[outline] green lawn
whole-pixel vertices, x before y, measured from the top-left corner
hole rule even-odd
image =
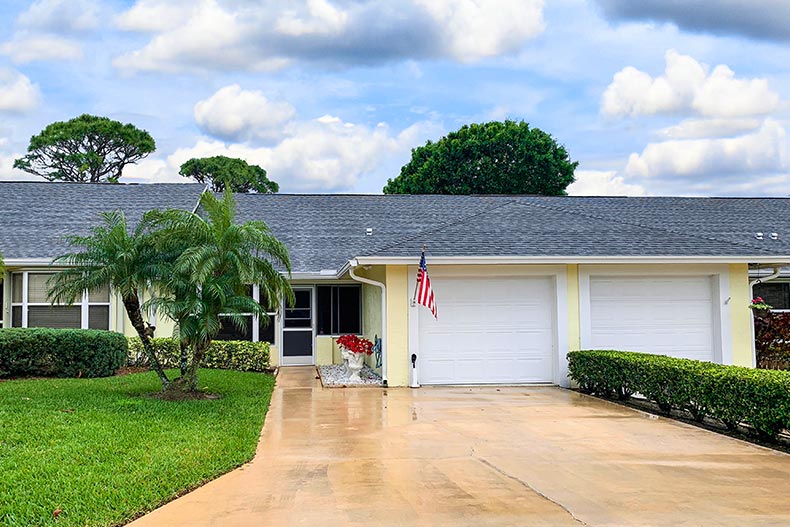
[[[58,525],[63,526],[100,526],[121,524],[249,460],[253,457],[274,382],[270,375],[201,369],[201,388],[223,396],[217,400],[166,402],[144,396],[158,390],[158,382],[153,372],[101,379],[73,379],[27,380],[0,382],[0,526]],[[56,521],[52,514],[57,508],[63,511]]]

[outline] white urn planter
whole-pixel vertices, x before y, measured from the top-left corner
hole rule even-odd
[[[344,347],[340,346],[341,353],[349,380],[354,381],[361,382],[360,372],[364,365],[365,353],[354,353],[348,350]]]

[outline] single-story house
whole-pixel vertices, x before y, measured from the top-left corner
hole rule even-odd
[[[546,383],[567,385],[567,351],[592,348],[643,351],[746,366],[755,364],[749,304],[752,297],[750,274],[773,275],[772,268],[790,265],[790,199],[775,198],[569,197],[511,196],[238,194],[239,220],[263,219],[290,250],[296,304],[272,314],[273,323],[265,327],[253,319],[244,334],[229,325],[220,337],[271,341],[274,365],[327,364],[341,360],[333,337],[348,333],[383,338],[381,373],[390,386],[498,383]],[[177,207],[194,211],[204,187],[192,184],[110,185],[0,182],[0,248],[7,264],[0,313],[2,327],[41,326],[99,328],[134,334],[120,302],[108,291],[85,294],[80,304],[50,307],[45,286],[52,259],[67,250],[63,235],[84,233],[98,222],[98,211],[122,209],[132,221],[151,208]],[[411,303],[423,243],[438,308],[438,320],[425,308]],[[157,335],[169,335],[173,322],[156,319]]]

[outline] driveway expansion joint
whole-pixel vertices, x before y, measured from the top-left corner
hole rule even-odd
[[[553,499],[527,482],[503,470],[484,458],[477,456],[472,456],[481,463],[503,476],[517,482],[544,499],[559,507],[567,513],[575,521],[581,525],[588,526],[589,524],[579,518],[567,507],[561,503]]]

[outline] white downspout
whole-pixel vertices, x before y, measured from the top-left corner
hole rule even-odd
[[[775,267],[773,268],[774,272],[771,275],[764,277],[757,278],[751,281],[750,282],[750,293],[753,299],[753,287],[761,283],[767,282],[776,278],[781,274],[780,268]]]
[[[781,274],[780,267],[773,267],[773,273],[767,276],[754,279],[749,282],[750,302],[754,297],[753,286],[767,282],[776,278]],[[754,310],[750,308],[750,314],[751,326],[750,325],[751,334],[752,367],[756,367],[756,349],[754,327]]]
[[[353,280],[366,284],[379,287],[381,291],[381,316],[382,326],[381,330],[382,374],[382,382],[384,387],[387,387],[387,355],[386,350],[387,346],[386,329],[387,325],[386,312],[386,288],[385,284],[368,278],[359,276],[355,274],[355,268],[359,265],[357,260],[350,260],[349,275]]]

